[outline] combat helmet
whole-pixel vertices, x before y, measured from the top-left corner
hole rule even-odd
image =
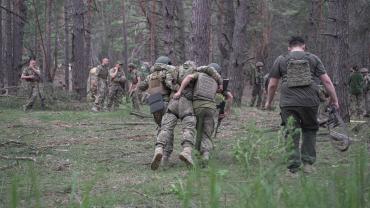
[[[219,64],[215,63],[212,63],[207,66],[212,67],[219,73],[220,75],[221,73],[221,68]]]
[[[362,73],[368,73],[370,71],[366,68],[361,68],[360,71]]]
[[[165,56],[160,56],[155,62],[155,63],[159,63],[168,65],[172,65],[171,60],[169,57]]]
[[[257,62],[256,65],[256,67],[263,67],[265,65],[261,62]]]

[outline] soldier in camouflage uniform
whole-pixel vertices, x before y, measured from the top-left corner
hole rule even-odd
[[[216,64],[210,64],[210,66],[199,67],[196,72],[187,76],[182,82],[179,90],[174,96],[175,100],[176,99],[180,98],[183,90],[191,84],[193,87],[193,104],[194,112],[196,116],[197,120],[197,139],[196,143],[197,145],[197,149],[200,153],[204,161],[209,161],[209,152],[213,149],[212,136],[214,131],[215,123],[215,118],[217,115],[217,110],[216,103],[215,99],[217,91],[221,92],[223,87],[222,85],[223,81],[219,73],[221,68]],[[202,72],[205,68],[209,68],[215,72],[213,72],[214,76],[212,77]]]
[[[24,68],[21,77],[21,79],[26,81],[28,86],[27,87],[30,93],[29,98],[27,102],[23,107],[24,111],[28,111],[32,108],[37,97],[38,96],[39,96],[41,104],[41,108],[44,109],[45,105],[44,101],[45,99],[42,94],[42,89],[40,86],[41,76],[39,68],[38,69],[36,60],[32,59],[31,59],[28,67]]]
[[[172,92],[176,91],[176,87],[174,77],[172,76],[175,71],[177,67],[171,66],[171,61],[168,57],[162,56],[157,59],[155,64],[151,68],[152,73],[146,77],[146,79],[140,82],[139,86],[139,90],[146,91],[149,95],[149,100],[151,100],[151,96],[155,96],[158,92],[161,94],[163,101],[163,109],[152,113],[154,118],[155,123],[158,125],[158,129],[157,136],[159,135],[162,119],[167,109],[168,104],[170,100],[171,91]],[[169,158],[173,150],[173,141],[174,137],[173,132],[170,132],[168,140],[164,149],[162,160],[162,164],[164,165],[168,164]],[[153,105],[150,102],[149,105]]]
[[[140,69],[140,80],[142,81],[146,79],[150,73],[150,67],[148,62],[143,62],[143,63]],[[143,104],[147,103],[147,98],[148,100],[149,94],[147,92],[143,91],[139,91],[139,100],[141,104]]]
[[[115,66],[114,68],[110,69],[109,74],[108,80],[109,86],[107,109],[110,111],[112,110],[112,105],[115,109],[118,105],[119,107],[120,100],[119,102],[119,97],[123,90],[122,85],[126,80],[125,74],[124,73],[122,69],[122,64],[123,63],[118,61]]]
[[[104,58],[101,65],[97,66],[97,94],[92,111],[96,112],[101,111],[104,107],[104,102],[107,95],[107,81],[109,70],[109,60],[108,58]]]
[[[96,98],[97,92],[97,68],[95,67],[91,69],[90,68],[89,75],[87,83],[87,98],[89,102],[94,102]]]
[[[140,105],[138,93],[138,87],[137,87],[140,81],[140,79],[136,65],[132,63],[131,62],[128,66],[128,71],[130,74],[130,82],[129,93],[129,97],[131,98],[133,109],[138,112],[140,111]]]
[[[261,107],[263,91],[263,83],[264,79],[263,70],[262,70],[264,65],[262,62],[258,62],[256,63],[256,67],[253,71],[251,79],[251,84],[253,87],[252,94],[252,98],[251,102],[250,107],[253,107],[255,103],[256,99],[257,100],[257,104],[256,107]]]
[[[351,96],[351,101],[355,103],[353,104],[356,106],[351,105],[356,109],[353,109],[357,115],[358,116],[360,116],[362,113],[362,109],[361,104],[362,106],[363,90],[363,84],[364,82],[362,74],[360,72],[358,67],[356,66],[353,67],[354,72],[351,74],[349,83]]]
[[[363,85],[364,103],[365,109],[364,117],[370,117],[370,77],[368,73],[368,69],[367,68],[364,68],[360,69],[361,74],[362,72],[364,82]]]

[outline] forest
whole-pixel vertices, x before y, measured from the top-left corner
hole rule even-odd
[[[0,207],[299,207],[370,207],[370,131],[368,119],[353,116],[350,84],[351,68],[370,68],[370,0],[86,0],[0,0],[0,129]],[[223,121],[218,135],[214,142],[215,153],[206,169],[196,167],[189,171],[176,160],[171,158],[170,168],[153,173],[149,167],[157,127],[149,113],[148,106],[142,105],[143,115],[133,115],[129,102],[127,85],[125,91],[126,99],[117,111],[95,114],[89,111],[89,74],[91,69],[101,64],[103,58],[109,58],[111,68],[119,61],[125,74],[131,74],[128,70],[130,62],[140,67],[147,63],[152,66],[160,56],[168,56],[174,66],[179,66],[190,60],[202,67],[215,62],[221,66],[223,78],[229,78],[228,90],[233,94],[233,108],[230,117]],[[348,126],[351,136],[351,148],[346,152],[339,152],[331,147],[326,130],[320,129],[317,140],[319,156],[318,172],[311,177],[291,179],[280,175],[284,168],[285,152],[279,113],[274,109],[268,112],[248,106],[253,86],[249,84],[257,62],[264,63],[263,74],[269,73],[277,57],[288,52],[288,40],[293,36],[302,36],[306,42],[306,49],[320,58],[335,87],[339,103],[339,113]],[[24,68],[28,66],[31,59],[35,59],[39,68],[48,110],[26,113],[20,110],[26,99],[24,83],[21,78]],[[180,131],[176,130],[175,143],[180,143]]]

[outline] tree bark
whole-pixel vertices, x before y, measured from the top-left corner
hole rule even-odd
[[[89,68],[92,66],[91,59],[91,42],[92,24],[93,6],[93,0],[88,0],[87,3],[88,10],[86,20],[86,28],[85,35],[86,47],[85,51],[86,51],[85,57],[86,63],[85,65]]]
[[[210,26],[211,10],[210,12],[211,4],[211,0],[193,0],[192,11],[192,23],[191,46],[191,50],[192,60],[196,62],[196,64],[200,66],[209,64],[209,56],[210,36],[210,32],[211,24]]]
[[[156,38],[157,40],[156,33],[156,21],[157,23],[156,14],[156,1],[154,0],[152,2],[151,8],[150,19],[149,26],[150,24],[150,57],[151,63],[154,63],[156,59],[157,56],[156,51]]]
[[[164,0],[163,11],[163,15],[165,20],[164,37],[164,47],[165,55],[169,57],[175,65],[177,63],[175,54],[174,39],[174,16],[176,5],[175,1],[173,0]]]
[[[70,61],[69,44],[70,40],[69,42],[69,16],[68,12],[70,7],[69,0],[65,0],[64,3],[64,39],[65,37],[64,46],[64,80],[67,92],[70,88],[69,77],[69,67]]]
[[[322,52],[322,39],[320,36],[321,30],[322,32],[323,16],[323,4],[324,4],[323,0],[311,0],[311,5],[309,19],[309,32],[308,43],[308,47],[311,52],[316,54],[320,56],[321,58]]]
[[[73,91],[77,94],[79,99],[86,98],[86,86],[88,71],[85,65],[85,50],[84,29],[85,31],[84,24],[84,4],[83,0],[72,0],[73,10],[73,42],[72,46],[73,56],[72,81],[72,87]]]
[[[122,52],[123,60],[123,70],[126,76],[128,75],[128,48],[127,27],[126,14],[126,10],[125,1],[122,1],[122,6],[121,10],[122,14],[122,27],[123,45],[123,54]],[[126,80],[125,85],[125,90],[129,88],[129,84]]]
[[[47,0],[46,3],[46,16],[45,35],[45,51],[43,59],[43,66],[46,80],[44,81],[51,82],[52,82],[51,55],[51,25],[52,5],[52,0]]]
[[[11,9],[11,4],[12,0],[6,0],[5,5],[7,9],[7,11],[5,15],[5,37],[6,41],[5,50],[5,62],[6,74],[6,78],[5,83],[10,87],[16,85],[14,84],[13,71],[13,58],[12,60],[13,54],[13,50],[12,31],[12,14],[10,13]]]
[[[331,47],[326,49],[330,52],[330,56],[329,60],[328,71],[331,76],[336,87],[336,91],[338,95],[341,115],[346,122],[350,122],[349,105],[349,88],[348,84],[349,76],[349,12],[349,2],[346,0],[334,0],[328,2],[329,8],[328,18],[329,22],[328,29],[329,29],[328,44]]]
[[[175,41],[177,46],[177,52],[179,60],[182,60],[180,61],[185,62],[186,58],[186,47],[185,28],[185,22],[184,5],[183,0],[176,0],[176,15],[177,19],[176,24],[177,28],[176,37]]]
[[[234,100],[237,105],[240,106],[242,101],[243,91],[245,86],[246,72],[245,67],[247,63],[247,26],[249,19],[248,15],[249,9],[248,0],[238,0],[235,5],[236,10],[235,17],[235,24],[233,38],[232,51],[229,65],[230,73],[230,89],[234,96]]]
[[[219,6],[219,11],[217,16],[218,24],[220,27],[218,31],[218,47],[220,51],[221,57],[220,61],[220,65],[223,70],[224,75],[227,77],[229,74],[229,70],[228,70],[230,58],[230,54],[232,50],[233,36],[234,29],[235,23],[235,16],[234,5],[233,1],[227,0],[219,0],[218,4]]]
[[[3,23],[3,16],[2,9],[0,9],[0,88],[3,88],[4,86],[4,74],[3,59],[4,61],[3,54]],[[0,6],[2,6],[2,0],[0,0]],[[0,95],[1,94],[4,92],[0,91]]]

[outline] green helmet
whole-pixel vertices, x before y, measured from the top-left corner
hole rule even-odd
[[[219,64],[215,63],[212,63],[207,66],[212,67],[220,74],[221,72],[221,68]]]
[[[133,63],[129,63],[128,66],[130,68],[136,69],[137,68],[135,64]]]
[[[159,63],[168,65],[172,65],[171,60],[169,57],[165,56],[160,56],[155,62],[155,63]]]

